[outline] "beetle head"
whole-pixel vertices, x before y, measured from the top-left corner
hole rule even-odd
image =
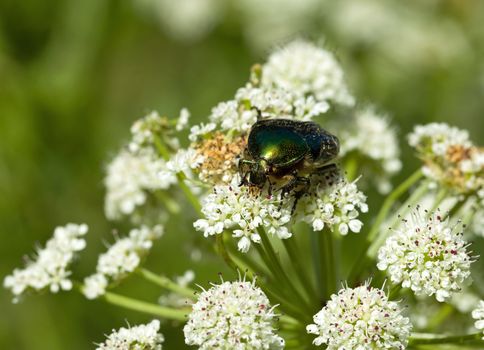
[[[259,187],[263,187],[266,181],[267,177],[267,164],[265,160],[261,159],[254,163],[253,163],[249,171],[248,176],[248,181],[250,185],[253,185]]]

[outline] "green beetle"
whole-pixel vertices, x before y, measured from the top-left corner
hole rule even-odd
[[[337,137],[329,133],[314,122],[285,119],[260,119],[252,127],[249,133],[247,146],[242,158],[239,162],[239,171],[242,179],[241,184],[262,188],[268,181],[270,193],[274,184],[280,185],[283,194],[302,186],[300,192],[309,184],[309,175],[335,168],[334,164],[327,164],[339,154],[339,142]]]

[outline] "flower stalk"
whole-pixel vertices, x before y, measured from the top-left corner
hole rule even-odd
[[[417,345],[446,344],[451,344],[472,346],[472,345],[483,348],[484,344],[483,336],[481,332],[464,335],[460,335],[444,336],[437,334],[413,333],[410,338],[409,344],[413,346]]]
[[[106,292],[103,298],[106,302],[123,308],[147,314],[153,315],[167,319],[183,322],[187,320],[187,314],[191,311],[188,309],[175,309],[154,304],[142,301],[124,296],[114,293],[110,292]]]
[[[147,280],[163,288],[171,291],[180,295],[188,298],[192,300],[196,300],[196,293],[193,289],[186,287],[180,285],[174,282],[170,279],[165,276],[159,275],[144,268],[137,269],[138,274]]]

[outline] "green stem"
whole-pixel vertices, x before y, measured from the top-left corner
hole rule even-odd
[[[481,346],[484,346],[484,340],[482,340],[483,335],[481,331],[480,333],[476,333],[464,335],[444,336],[433,334],[426,334],[412,333],[409,344],[412,345],[438,344],[463,344],[471,341],[475,342]]]
[[[401,219],[403,217],[413,208],[428,191],[428,182],[423,182],[412,194],[397,212],[398,213],[394,216],[389,225],[390,228],[394,228]],[[375,258],[379,248],[384,244],[389,235],[391,231],[389,230],[380,231],[380,236],[379,234],[370,245],[368,249],[367,255],[371,258]]]
[[[311,280],[310,279],[307,268],[302,265],[301,256],[298,249],[295,239],[295,237],[290,237],[292,238],[282,240],[285,248],[296,273],[304,289],[308,294],[310,298],[316,301],[318,300],[318,296]]]
[[[201,212],[201,206],[199,202],[199,199],[195,196],[191,190],[185,182],[186,176],[183,172],[178,172],[176,176],[180,187],[191,204],[198,214],[202,213]],[[170,159],[171,155],[168,149],[161,138],[155,135],[154,139],[154,143],[157,150],[164,160],[167,161]]]
[[[388,195],[383,203],[377,216],[367,237],[368,241],[373,241],[379,231],[380,227],[388,215],[390,210],[394,204],[403,194],[407,192],[410,187],[414,185],[417,181],[421,179],[422,175],[423,175],[421,169],[419,169],[403,182]]]
[[[165,161],[168,161],[170,159],[171,155],[170,151],[168,149],[161,138],[160,137],[155,135],[153,139],[155,146],[158,152],[162,157]]]
[[[224,236],[225,231],[220,234],[216,235],[216,245],[218,254],[220,254],[227,265],[229,267],[237,273],[242,272],[240,269],[228,253],[225,246],[224,239],[223,234]]]
[[[176,293],[193,300],[197,299],[195,296],[196,292],[192,289],[187,287],[184,287],[174,282],[165,276],[162,276],[152,272],[144,268],[137,269],[137,271],[142,277],[151,282],[161,287],[169,290]]]
[[[278,257],[264,229],[259,227],[258,232],[261,238],[261,242],[263,247],[258,247],[259,252],[266,263],[271,271],[279,282],[285,284],[289,289],[285,292],[292,293],[292,297],[296,297],[297,301],[307,310],[312,311],[312,307],[310,304],[297,289],[292,282],[286,273],[280,262]],[[264,255],[267,257],[264,259]]]
[[[336,286],[335,267],[334,256],[333,241],[332,232],[325,230],[323,232],[319,232],[321,236],[319,241],[320,245],[320,250],[321,254],[320,259],[321,270],[324,271],[324,277],[325,281],[324,286],[324,292],[323,296],[324,300],[328,300],[331,295],[336,291]]]
[[[399,294],[402,288],[403,287],[399,284],[395,285],[390,289],[390,290],[388,298],[391,300],[394,300]]]
[[[430,212],[434,212],[439,206],[448,194],[448,190],[446,188],[442,187],[438,192],[435,198],[434,203],[430,210]]]
[[[351,283],[359,282],[360,276],[373,260],[374,256],[379,249],[380,245],[384,243],[386,239],[386,235],[382,234],[379,235],[381,227],[395,201],[403,195],[415,182],[419,180],[422,175],[421,170],[419,169],[391,193],[384,202],[370,231],[364,244],[358,259],[356,259],[350,272],[347,279]],[[420,199],[427,191],[428,185],[425,180],[404,203],[397,212],[403,215],[409,210],[409,206]],[[393,220],[389,227],[393,227],[398,220],[398,214]]]
[[[311,253],[313,262],[314,272],[316,280],[317,289],[319,295],[322,295],[324,286],[323,287],[323,282],[321,266],[320,262],[321,258],[320,245],[319,240],[320,242],[320,233],[315,231],[310,231]]]
[[[191,311],[187,309],[180,310],[162,306],[146,302],[120,295],[110,292],[106,292],[103,298],[108,303],[128,309],[136,311],[161,317],[167,319],[175,320],[180,321],[187,321],[187,314]]]
[[[159,191],[155,192],[155,194],[156,198],[162,203],[163,203],[166,208],[170,214],[175,215],[176,215],[180,212],[180,208],[179,204],[164,191]]]
[[[189,187],[185,182],[186,176],[184,173],[180,172],[181,173],[177,173],[178,184],[193,207],[199,215],[201,212],[201,205],[197,196],[195,196]]]
[[[345,171],[346,177],[348,181],[352,181],[356,178],[355,177],[358,167],[358,163],[356,158],[354,155],[350,155],[347,159],[345,163]]]
[[[440,308],[438,312],[434,315],[427,325],[426,329],[430,330],[431,331],[438,328],[452,313],[453,313],[454,309],[450,304],[443,304]]]
[[[279,318],[280,323],[283,324],[289,325],[295,327],[301,327],[302,325],[298,320],[291,317],[287,315],[281,315]]]

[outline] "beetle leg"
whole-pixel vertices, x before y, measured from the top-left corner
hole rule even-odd
[[[328,164],[321,167],[317,169],[317,172],[320,174],[324,174],[335,171],[338,171],[338,168],[336,164],[332,163],[333,164]]]
[[[298,187],[302,185],[303,187],[294,192],[294,202],[291,211],[291,216],[296,209],[297,203],[302,196],[306,193],[308,188],[310,184],[310,180],[308,177],[298,176],[295,170],[292,174],[292,179],[285,185],[281,189],[281,196],[279,209],[282,209],[283,200],[286,195]]]
[[[239,185],[239,186],[248,185],[249,185],[248,178],[251,168],[256,163],[253,161],[245,159],[240,159],[238,165],[238,169],[241,176],[241,181]]]
[[[333,181],[338,181],[339,177],[340,171],[336,164],[328,164],[318,169],[317,174],[324,177],[327,183],[327,184],[331,185],[335,182]]]
[[[257,121],[262,120],[260,119],[264,119],[263,118],[261,110],[257,107],[253,106],[250,108],[256,110],[257,114]]]
[[[273,183],[271,182],[269,177],[265,178],[267,179],[269,185],[268,188],[268,193],[269,197],[272,197]]]

